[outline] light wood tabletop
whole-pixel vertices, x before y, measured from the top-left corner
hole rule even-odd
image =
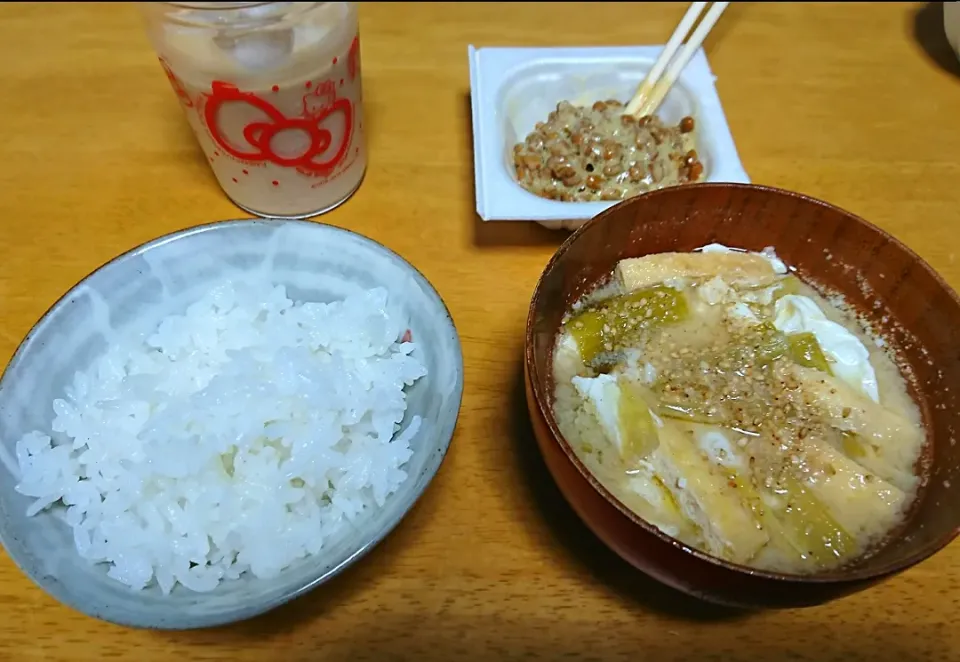
[[[874,589],[822,607],[747,615],[724,612],[676,594],[631,570],[593,537],[561,499],[534,447],[522,389],[521,349],[528,299],[542,268],[565,235],[528,223],[480,223],[475,213],[466,45],[618,45],[663,43],[683,13],[684,4],[363,4],[361,8],[362,70],[370,155],[369,173],[355,198],[320,220],[363,233],[393,248],[419,268],[445,298],[459,329],[465,359],[465,396],[450,453],[424,497],[393,534],[355,567],[303,598],[247,623],[207,631],[162,632],[125,629],[78,614],[45,595],[0,552],[0,661],[198,660],[505,660],[529,657],[547,660],[923,660],[960,659],[960,543]],[[0,75],[7,88],[0,98],[0,366],[49,305],[96,266],[143,241],[196,224],[245,216],[219,189],[158,64],[132,4],[0,4]],[[753,181],[809,193],[864,216],[911,246],[955,287],[960,286],[960,63],[951,58],[939,20],[940,5],[869,3],[733,3],[705,45],[739,153]]]

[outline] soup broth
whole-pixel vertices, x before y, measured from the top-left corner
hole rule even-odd
[[[916,468],[925,439],[920,412],[908,393],[906,381],[879,342],[872,340],[854,317],[793,275],[771,251],[748,253],[713,244],[692,253],[668,253],[624,260],[617,265],[612,281],[580,301],[566,314],[554,353],[555,415],[561,431],[583,463],[622,503],[667,534],[714,556],[756,568],[793,573],[809,573],[836,568],[868,553],[903,522],[921,484]]]

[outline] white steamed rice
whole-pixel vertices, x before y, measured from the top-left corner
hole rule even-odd
[[[30,432],[15,444],[21,476],[17,491],[34,499],[29,516],[52,506],[72,528],[78,553],[93,562],[109,564],[109,576],[137,590],[156,583],[167,594],[178,582],[193,591],[206,591],[247,571],[260,578],[273,577],[298,558],[319,552],[328,538],[370,509],[380,507],[407,477],[403,467],[412,454],[409,442],[421,424],[417,416],[399,433],[406,406],[403,388],[426,374],[425,366],[412,355],[401,317],[390,312],[385,289],[375,289],[329,304],[291,302],[283,288],[227,282],[216,287],[183,314],[165,318],[154,333],[112,348],[85,372],[78,372],[64,399],[54,400],[53,434]]]

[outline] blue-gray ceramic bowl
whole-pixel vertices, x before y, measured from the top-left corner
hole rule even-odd
[[[31,330],[8,365],[0,383],[0,450],[8,460],[0,465],[0,540],[19,568],[57,600],[91,616],[128,626],[164,629],[182,629],[215,626],[256,616],[319,586],[362,557],[399,524],[436,474],[450,443],[460,407],[463,384],[461,347],[451,316],[437,292],[418,271],[398,255],[371,240],[352,232],[311,221],[225,221],[185,230],[152,241],[114,259],[81,281],[56,303]],[[10,465],[16,440],[33,429],[49,431],[53,417],[52,400],[62,397],[75,372],[86,368],[107,346],[97,319],[96,299],[106,300],[110,326],[119,331],[133,324],[157,322],[166,314],[183,312],[190,301],[198,299],[210,283],[234,271],[256,270],[275,284],[286,285],[289,298],[302,301],[330,301],[358,289],[383,287],[405,315],[429,373],[408,390],[407,416],[420,415],[425,423],[412,442],[413,454],[406,466],[408,478],[384,505],[339,538],[329,540],[321,553],[294,563],[274,579],[260,579],[247,575],[223,582],[211,593],[195,593],[178,586],[166,597],[154,586],[136,592],[107,576],[104,564],[94,565],[77,555],[70,527],[47,512],[28,518],[25,513],[31,500],[13,490],[18,478],[2,465]],[[164,285],[173,298],[162,296]]]

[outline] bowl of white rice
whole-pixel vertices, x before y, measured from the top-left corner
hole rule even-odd
[[[167,629],[208,627],[256,616],[314,588],[362,557],[399,524],[437,472],[453,435],[463,389],[461,349],[453,321],[438,293],[412,265],[376,242],[349,231],[310,221],[226,221],[184,230],[140,246],[99,268],[57,301],[25,338],[0,379],[0,541],[19,568],[59,601],[89,615],[123,625]]]

